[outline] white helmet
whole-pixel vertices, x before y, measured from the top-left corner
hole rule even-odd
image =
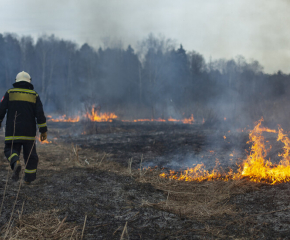
[[[31,82],[31,78],[29,74],[27,72],[21,71],[23,72],[18,73],[16,77],[16,82],[25,81],[30,83]]]

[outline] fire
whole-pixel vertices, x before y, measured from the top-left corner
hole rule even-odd
[[[211,173],[209,171],[205,169],[205,165],[203,163],[199,164],[198,164],[193,168],[189,168],[181,173],[176,172],[172,170],[169,171],[169,174],[163,173],[160,174],[160,177],[178,180],[187,181],[201,181],[208,180],[206,181],[215,180],[227,180],[233,176],[228,173],[229,174],[224,174],[217,170],[216,169],[218,164],[218,160],[216,163],[216,168],[214,168]]]
[[[190,118],[186,118],[182,120],[181,121],[185,124],[193,124],[195,121],[193,114],[192,113]]]
[[[190,118],[179,119],[175,119],[171,117],[170,117],[167,119],[157,118],[159,119],[136,119],[132,121],[128,120],[121,120],[124,122],[180,122],[184,124],[191,124],[195,123],[195,120],[193,114],[191,114]]]
[[[98,111],[95,111],[95,109],[93,106],[90,114],[88,111],[85,115],[85,117],[93,122],[112,122],[113,119],[117,119],[117,115],[116,115],[113,113],[98,113]]]
[[[64,115],[55,119],[51,118],[53,117],[49,115],[47,116],[49,121],[56,122],[79,122],[80,118],[79,116],[78,116],[74,118],[68,117],[68,119],[66,115]]]
[[[40,140],[40,135],[38,139],[38,140],[40,143],[41,144],[49,144],[53,142],[47,140],[47,139],[43,141]]]
[[[179,180],[188,181],[220,180],[226,181],[230,179],[236,180],[237,179],[246,178],[254,182],[262,182],[271,184],[275,184],[290,181],[290,140],[281,127],[278,128],[278,131],[262,127],[263,118],[256,123],[256,125],[253,130],[250,131],[249,136],[249,141],[247,142],[252,144],[249,154],[242,164],[238,166],[238,169],[235,173],[233,169],[231,169],[227,172],[223,172],[222,169],[218,169],[217,166],[210,172],[205,168],[204,164],[198,164],[194,167],[181,172],[169,171],[169,174],[164,173],[160,174],[160,177]],[[281,141],[284,145],[283,152],[277,155],[283,159],[278,164],[274,164],[269,159],[267,159],[267,155],[272,147],[265,143],[265,138],[262,134],[263,132],[274,133],[278,134],[277,141]]]
[[[114,113],[101,113],[96,110],[94,106],[93,106],[90,112],[87,112],[81,116],[81,115],[73,117],[68,117],[65,115],[55,118],[54,118],[50,115],[46,116],[48,117],[48,121],[55,122],[78,122],[82,119],[88,119],[93,122],[111,122],[115,119],[118,119],[118,116]],[[185,124],[191,124],[195,123],[195,120],[193,114],[188,118],[180,119],[175,119],[171,117],[167,119],[158,118],[156,119],[145,119],[125,120],[120,120],[123,122],[179,122]]]
[[[173,117],[168,118],[168,120],[166,121],[171,122],[181,122],[185,124],[193,124],[195,121],[193,114],[192,113],[190,118],[185,118],[180,120],[172,118]]]
[[[116,117],[118,116],[113,113],[98,113],[98,111],[96,111],[94,105],[91,110],[91,112],[86,112],[84,115],[80,116],[80,115],[73,117],[68,117],[65,115],[61,116],[57,118],[54,118],[50,115],[46,116],[48,117],[48,121],[55,122],[78,122],[82,119],[88,119],[93,122],[112,122],[112,120],[118,118]]]
[[[171,117],[167,119],[169,120],[167,121],[172,122],[177,122],[180,121]]]
[[[157,119],[138,119],[132,121],[134,122],[166,122],[166,120],[164,119],[159,118]],[[132,122],[128,120],[127,120],[123,120],[123,122]]]

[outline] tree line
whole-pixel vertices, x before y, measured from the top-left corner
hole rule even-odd
[[[6,90],[12,87],[17,73],[23,70],[29,73],[32,77],[32,82],[40,96],[47,112],[72,115],[86,106],[97,105],[104,111],[113,111],[125,118],[130,116],[159,118],[187,116],[192,113],[203,117],[211,111],[221,116],[230,115],[236,118],[241,114],[252,115],[265,115],[264,110],[288,99],[288,91],[290,84],[290,76],[279,71],[273,74],[267,74],[263,72],[263,67],[255,60],[247,61],[242,55],[232,59],[205,60],[202,54],[194,51],[186,51],[182,45],[177,45],[169,39],[151,34],[139,43],[135,50],[130,45],[126,48],[116,47],[110,47],[95,49],[86,43],[79,47],[75,42],[57,38],[53,35],[40,37],[35,41],[29,36],[22,37],[12,34],[0,34],[0,89],[4,95]],[[250,107],[254,113],[245,110]]]

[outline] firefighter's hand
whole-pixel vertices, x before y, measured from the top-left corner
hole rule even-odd
[[[47,138],[47,132],[43,133],[41,133],[40,139],[41,141],[45,141]]]

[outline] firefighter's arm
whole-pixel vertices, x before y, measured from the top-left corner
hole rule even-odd
[[[1,129],[1,125],[4,118],[6,114],[6,112],[8,108],[9,96],[8,92],[6,92],[2,99],[0,103],[0,127]]]
[[[46,118],[44,114],[43,107],[42,103],[39,97],[40,96],[37,96],[36,101],[36,110],[35,108],[36,112],[35,115],[37,120],[37,124],[39,128],[39,131],[41,134],[42,135],[47,132],[47,129]]]

